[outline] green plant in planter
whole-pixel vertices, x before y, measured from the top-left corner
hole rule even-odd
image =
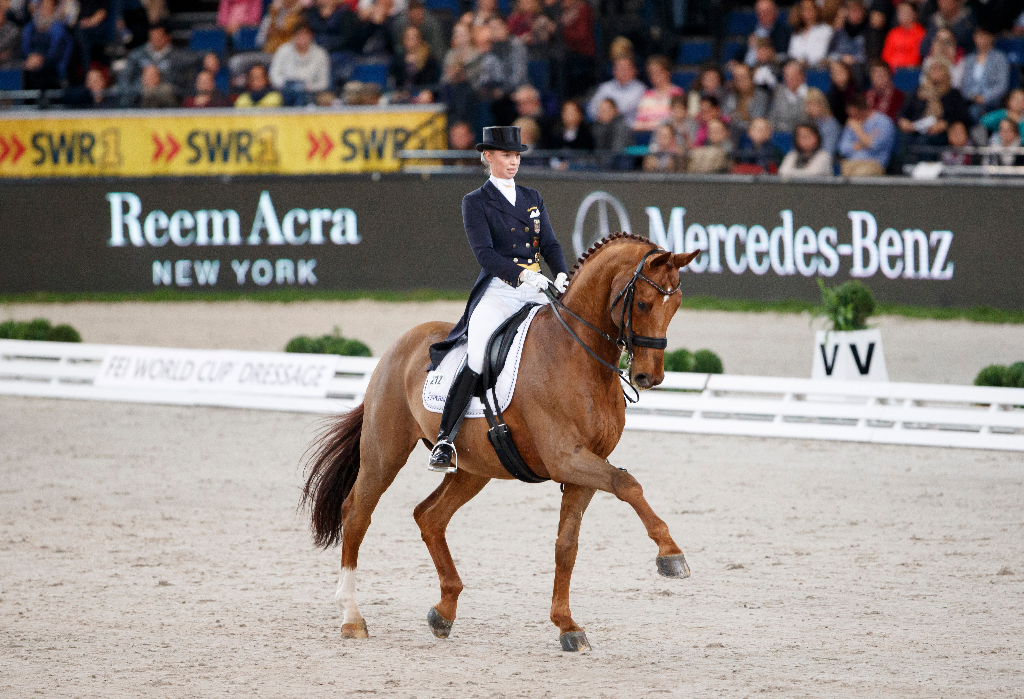
[[[0,339],[11,339],[37,341],[68,342],[78,343],[82,341],[80,334],[71,326],[64,324],[53,326],[47,319],[38,318],[31,321],[20,321],[10,320],[0,324]]]
[[[285,347],[285,351],[290,353],[333,354],[345,356],[354,356],[371,357],[372,353],[368,346],[358,340],[341,337],[339,326],[335,326],[333,334],[318,337],[298,336],[291,339]]]
[[[1015,388],[1024,388],[1024,362],[1017,362],[1008,367],[1001,365],[990,365],[982,369],[975,378],[974,384],[978,386],[1006,387]]]
[[[724,372],[722,360],[712,350],[704,349],[692,353],[685,349],[681,348],[676,350],[666,351],[664,358],[664,368],[666,372],[687,372],[720,374]],[[622,355],[619,364],[619,368],[626,369],[627,355]]]
[[[817,281],[822,294],[822,306],[815,317],[824,317],[831,323],[833,331],[849,331],[867,329],[866,320],[876,310],[876,302],[870,289],[861,282],[852,280],[833,288],[826,287],[819,277]]]

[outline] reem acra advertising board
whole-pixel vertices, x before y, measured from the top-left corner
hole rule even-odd
[[[483,176],[433,176],[342,177],[153,180],[11,183],[0,185],[4,214],[0,219],[0,293],[44,291],[140,291],[169,288],[190,292],[278,289],[398,290],[429,289],[469,292],[479,269],[466,241],[461,218],[461,197],[482,184]],[[931,306],[990,306],[1019,310],[1024,304],[1024,248],[1018,242],[1016,205],[1022,190],[1010,186],[810,184],[546,176],[522,172],[516,182],[540,190],[568,263],[601,235],[622,230],[641,235],[672,251],[703,250],[682,278],[685,294],[766,300],[819,299],[818,278],[832,285],[847,279],[863,279],[882,301]]]

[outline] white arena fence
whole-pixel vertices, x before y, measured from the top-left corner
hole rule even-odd
[[[660,387],[642,393],[640,401],[627,410],[626,428],[637,430],[812,439],[1024,451],[1024,389],[885,382],[854,382],[669,372]],[[361,402],[377,358],[231,351],[214,351],[0,340],[0,394],[21,396],[288,411],[329,414],[347,411]]]

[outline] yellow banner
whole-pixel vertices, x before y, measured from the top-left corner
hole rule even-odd
[[[63,112],[53,117],[8,115],[0,122],[0,177],[153,176],[279,174],[327,174],[400,170],[401,164],[395,153],[404,149],[444,149],[446,145],[446,119],[440,108],[354,108],[339,110],[177,110],[166,112],[101,112],[82,114]]]

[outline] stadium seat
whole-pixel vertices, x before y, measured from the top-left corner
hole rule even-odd
[[[331,70],[332,84],[337,89],[344,85],[351,77],[354,69],[355,54],[351,51],[342,51],[329,54],[331,65]]]
[[[232,37],[232,44],[234,52],[253,51],[258,49],[256,41],[258,31],[258,27],[241,27]]]
[[[550,86],[550,61],[546,59],[529,61],[528,66],[528,74],[529,82],[537,89],[542,91],[547,90]]]
[[[905,93],[912,93],[918,88],[920,79],[920,70],[915,68],[900,68],[896,70],[893,79],[893,83],[895,87]]]
[[[831,79],[828,70],[808,70],[806,74],[807,85],[827,93],[831,87]]]
[[[372,63],[368,64],[357,65],[353,70],[351,77],[352,80],[368,83],[376,83],[380,85],[382,89],[387,89],[388,71],[388,65],[383,63]]]
[[[1010,63],[1014,65],[1024,65],[1024,38],[1020,37],[1001,37],[995,42],[995,47],[1005,53]]]
[[[503,16],[506,17],[511,13],[512,8],[512,4],[511,0],[497,0],[498,8]]]
[[[686,41],[681,44],[678,56],[677,63],[684,65],[697,65],[712,60],[714,51],[712,40],[691,40]]]
[[[653,134],[649,131],[634,131],[635,145],[638,146],[647,147],[651,140]]]
[[[726,63],[732,60],[742,60],[747,48],[745,42],[737,40],[728,40],[724,42],[722,50],[722,62]]]
[[[231,74],[229,68],[225,67],[222,67],[215,76],[216,88],[226,95],[231,93],[230,85],[231,79]]]
[[[697,71],[679,71],[672,74],[672,82],[683,90],[687,92],[697,76]]]
[[[731,36],[746,36],[750,34],[755,30],[757,23],[757,18],[755,12],[751,11],[732,11],[728,13],[726,21],[726,35]]]
[[[784,153],[788,153],[793,147],[793,135],[787,132],[775,132],[772,136],[772,143]]]
[[[7,70],[0,70],[0,90],[21,90],[23,85],[22,78],[22,71],[19,69],[9,69]]]
[[[425,0],[424,4],[427,9],[434,10],[448,10],[456,20],[462,15],[462,7],[459,0]]]
[[[190,50],[204,53],[209,52],[213,52],[222,57],[227,53],[227,37],[225,31],[219,27],[214,29],[194,29],[191,34],[188,47]]]

